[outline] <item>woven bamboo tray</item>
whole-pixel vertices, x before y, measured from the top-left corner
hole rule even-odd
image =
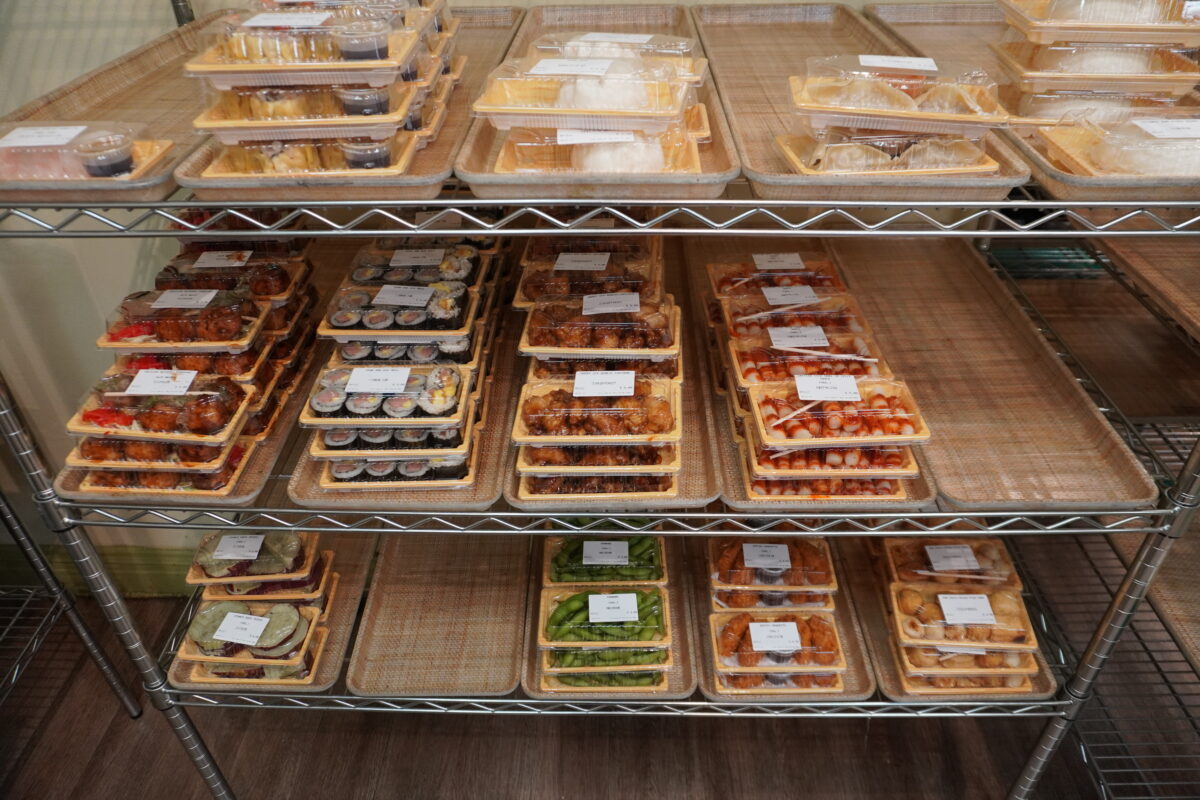
[[[935,473],[941,498],[950,507],[963,510],[998,510],[1033,505],[1057,509],[1147,507],[1158,497],[1153,482],[1000,283],[970,246],[961,242],[890,238],[887,259],[880,259],[877,246],[839,241],[834,245],[849,279],[881,342],[887,342],[892,366],[921,400],[922,413],[936,435],[917,457]]]
[[[203,137],[192,130],[191,121],[203,107],[203,94],[183,73],[182,66],[201,43],[200,31],[229,11],[215,12],[176,29],[55,89],[0,118],[0,122],[47,120],[56,121],[114,119],[129,123],[144,123],[153,137],[175,141],[175,147],[145,177],[117,182],[101,179],[69,181],[0,182],[0,200],[37,202],[58,201],[72,202],[108,200],[130,202],[163,200],[177,188],[171,173],[200,143]]]
[[[523,14],[521,9],[510,7],[484,8],[454,7],[454,18],[462,22],[456,40],[459,51],[469,55],[460,85],[451,93],[444,122],[436,139],[415,155],[407,173],[381,182],[359,177],[350,183],[317,189],[305,188],[298,190],[308,199],[350,199],[415,200],[436,198],[451,174],[454,161],[471,121],[470,102],[479,91],[488,73],[500,61]],[[232,181],[201,179],[200,174],[215,153],[215,147],[211,143],[191,158],[175,172],[180,185],[191,188],[199,200],[274,200],[279,198],[281,190],[296,200],[298,187],[254,186],[243,180]],[[199,100],[190,113],[189,122],[201,110]]]
[[[692,12],[715,77],[745,174],[756,194],[764,199],[841,201],[852,200],[1001,200],[1012,188],[1027,181],[1030,173],[1014,152],[992,133],[984,139],[986,152],[1001,165],[999,174],[992,176],[839,177],[835,175],[816,177],[796,174],[774,144],[775,136],[792,132],[793,108],[788,88],[788,77],[804,73],[808,57],[846,53],[901,54],[903,49],[855,11],[837,4],[803,5],[716,5],[695,7]]]
[[[1191,530],[1181,539],[1177,541],[1150,589],[1149,599],[1181,651],[1195,669],[1200,670],[1200,606],[1197,602],[1195,576],[1200,573],[1200,525],[1193,524]],[[1107,537],[1127,565],[1132,564],[1144,537],[1137,534],[1128,534]]]
[[[693,595],[688,577],[681,567],[683,555],[669,538],[663,553],[672,571],[679,579],[661,590],[670,593],[669,607],[670,625],[673,635],[669,648],[671,665],[665,669],[665,684],[657,687],[615,688],[611,690],[572,689],[568,691],[547,691],[543,688],[546,677],[542,652],[537,645],[539,616],[540,574],[534,573],[529,582],[524,649],[525,662],[521,677],[521,686],[527,696],[537,699],[577,700],[604,700],[637,699],[651,696],[657,699],[687,699],[696,690],[697,680],[694,664],[699,652],[695,647],[692,615]],[[534,537],[533,563],[540,563],[542,556],[542,537]],[[572,648],[580,643],[571,643]]]
[[[881,578],[870,562],[864,542],[857,539],[843,539],[839,544],[848,591],[855,599],[858,616],[874,666],[880,692],[891,700],[902,703],[921,702],[938,703],[942,702],[1037,701],[1047,700],[1056,694],[1057,683],[1041,653],[1033,653],[1038,666],[1038,674],[1032,678],[1032,692],[1018,693],[987,690],[972,694],[946,694],[943,689],[917,693],[908,692],[897,665],[881,591]]]
[[[1152,237],[1134,238],[1100,239],[1099,243],[1116,265],[1125,273],[1195,339],[1200,340],[1200,293],[1197,289],[1200,278],[1197,267],[1200,262],[1200,242],[1185,238],[1177,242]]]
[[[883,3],[864,6],[864,15],[901,47],[906,54],[962,63],[981,67],[998,82],[1006,76],[988,43],[1000,41],[1007,29],[1003,14],[994,3]]]
[[[318,692],[328,690],[338,681],[358,615],[359,602],[375,550],[376,534],[341,533],[324,543],[327,547],[332,546],[336,552],[336,571],[339,576],[337,592],[320,626],[328,631],[320,661],[317,665],[311,682],[297,685],[278,685],[256,682],[253,690],[257,692]],[[219,685],[207,681],[202,683],[189,680],[191,669],[189,663],[174,661],[168,675],[168,680],[174,688],[186,691],[211,691]],[[402,537],[393,537],[392,542]]]
[[[699,690],[712,702],[741,703],[859,701],[868,699],[875,693],[876,683],[851,596],[840,592],[835,599],[833,615],[847,670],[841,676],[843,688],[839,691],[788,691],[770,690],[760,693],[749,691],[729,691],[720,686],[713,665],[715,660],[708,634],[708,610],[710,603],[707,576],[703,574],[706,561],[703,553],[704,541],[688,542],[695,602],[695,639],[705,642],[703,651],[696,654],[700,664],[699,672]],[[799,608],[771,608],[758,611],[808,614],[811,609]],[[839,572],[844,568],[834,549],[835,570]]]
[[[386,536],[346,676],[346,687],[353,695],[368,696],[500,696],[514,691],[520,680],[526,599],[529,584],[528,536]]]
[[[455,163],[455,174],[467,183],[476,196],[487,199],[572,198],[660,199],[716,199],[741,170],[729,125],[711,81],[707,81],[698,89],[698,100],[706,106],[711,125],[712,141],[699,147],[701,170],[697,173],[641,175],[515,174],[497,173],[496,164],[507,136],[484,119],[475,120]],[[509,57],[523,56],[534,39],[547,33],[593,29],[613,32],[660,33],[695,38],[697,34],[688,10],[682,5],[583,5],[531,7],[509,51]]]

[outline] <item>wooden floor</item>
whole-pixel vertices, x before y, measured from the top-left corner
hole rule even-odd
[[[658,800],[744,800],[850,798],[888,798],[892,800],[981,800],[1003,797],[1042,725],[1038,720],[739,720],[723,719],[491,717],[198,709],[192,715],[233,787],[244,800],[283,798],[365,800],[369,798],[511,800],[650,798]],[[141,720],[125,717],[68,629],[61,624],[0,712],[0,798],[7,800],[204,800],[207,791],[162,717],[147,702]],[[1044,781],[1039,797],[1066,800],[1097,797],[1089,777],[1070,748],[1063,748]],[[133,611],[148,638],[162,637],[176,601],[133,600]],[[109,649],[132,676],[92,603],[82,605]]]

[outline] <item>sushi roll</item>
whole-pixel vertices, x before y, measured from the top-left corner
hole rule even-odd
[[[454,246],[446,258],[466,262],[471,265],[477,264],[479,260],[479,249],[469,244],[462,244]]]
[[[471,259],[450,255],[441,262],[439,269],[443,280],[456,281],[467,281],[473,272],[474,265]],[[455,252],[462,248],[456,246]]]
[[[430,446],[434,448],[452,449],[461,446],[463,441],[461,428],[457,427],[435,429],[430,432]]]
[[[391,361],[400,360],[406,357],[408,349],[406,345],[381,344],[377,345],[373,348],[373,356],[374,360]]]
[[[464,282],[457,280],[446,280],[428,284],[434,291],[434,297],[448,297],[460,300],[466,293],[467,288]]]
[[[431,370],[425,379],[425,388],[436,389],[440,388],[457,389],[461,381],[460,374],[456,368],[445,366],[439,366]]]
[[[347,400],[346,393],[340,389],[324,388],[313,396],[310,401],[311,408],[318,416],[327,417],[338,416],[340,411]]]
[[[398,314],[395,319],[395,323],[398,327],[406,329],[419,329],[426,326],[428,318],[428,314],[424,311],[420,310],[408,310]]]
[[[403,480],[416,481],[424,481],[430,479],[428,462],[424,461],[407,461],[399,463],[399,475]]]
[[[332,429],[324,432],[323,437],[324,445],[326,449],[340,449],[349,448],[358,438],[358,432],[354,429]]]
[[[362,255],[359,259],[357,266],[378,269],[382,273],[390,266],[391,252],[392,248],[382,248],[387,252],[369,252]]]
[[[427,284],[437,282],[443,279],[441,271],[438,267],[426,267],[415,271],[414,276],[414,280],[422,284]]]
[[[384,273],[383,270],[377,267],[365,266],[360,266],[352,272],[351,278],[354,283],[368,283],[378,281]]]
[[[461,321],[463,313],[462,307],[457,299],[449,297],[439,297],[435,295],[430,301],[426,308],[433,328],[441,330],[448,330],[461,327]]]
[[[340,461],[338,462],[333,462],[330,468],[330,474],[335,481],[343,482],[360,481],[366,467],[366,462],[362,461]]]
[[[361,309],[371,304],[372,300],[372,294],[364,290],[352,290],[343,293],[338,299],[338,308],[341,310],[356,310]]]
[[[356,362],[365,360],[370,358],[372,354],[372,345],[364,343],[349,343],[340,348],[341,357],[346,361]]]
[[[427,389],[421,393],[417,399],[417,406],[429,416],[436,417],[449,416],[457,406],[457,388],[444,387],[439,389]]]
[[[408,352],[408,357],[411,362],[415,364],[430,364],[435,362],[438,358],[439,350],[437,346],[433,344],[422,344],[418,345],[410,345]]]
[[[417,402],[410,396],[402,395],[387,398],[383,403],[383,410],[386,415],[391,418],[399,419],[411,417],[416,411],[417,407]]]
[[[422,428],[396,430],[394,436],[397,446],[402,449],[425,449],[427,438],[430,430]]]
[[[413,270],[409,268],[395,268],[386,272],[381,279],[388,283],[402,283],[411,281],[413,276]]]
[[[394,474],[398,463],[394,461],[369,462],[365,468],[365,474],[368,479],[376,481],[385,481],[393,479]]]
[[[406,382],[405,393],[410,394],[414,394],[419,392],[425,388],[427,380],[425,376],[420,374],[411,374]]]
[[[395,313],[389,310],[376,308],[369,311],[363,316],[363,323],[368,329],[377,330],[382,330],[392,326],[395,320]]]
[[[383,402],[382,395],[371,393],[357,393],[347,397],[345,401],[345,409],[351,415],[364,417],[374,415],[378,412]]]
[[[319,378],[319,384],[325,388],[343,389],[348,384],[352,370],[347,368],[338,368],[325,371]]]
[[[362,318],[362,314],[359,310],[345,309],[333,312],[329,317],[329,323],[332,327],[341,328],[351,328],[357,326]]]
[[[452,455],[430,459],[429,464],[435,477],[444,480],[457,480],[466,477],[467,471],[465,455]]]
[[[457,337],[457,338],[445,340],[438,343],[439,360],[448,361],[456,363],[468,363],[471,359],[471,342],[470,337]]]
[[[358,437],[364,447],[368,449],[387,449],[390,445],[392,436],[390,429],[363,429],[358,431]]]

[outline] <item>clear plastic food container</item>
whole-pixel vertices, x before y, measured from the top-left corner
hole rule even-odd
[[[1200,23],[1193,12],[1188,16],[1189,3],[1184,0],[998,0],[998,4],[1008,23],[1031,41],[1040,44],[1064,42],[1157,43],[1194,47],[1200,44]]]
[[[769,479],[788,478],[812,479],[816,478],[903,477],[915,477],[919,471],[911,450],[903,447],[839,447],[772,450],[757,446],[750,451],[754,461],[750,464],[753,477]]]
[[[150,376],[139,373],[141,380],[134,384],[136,377],[124,374],[106,376],[94,385],[77,413],[68,424],[68,432],[90,436],[108,436],[210,445],[223,445],[233,436],[253,398],[253,390],[224,377],[196,377],[187,372],[167,375],[162,383],[146,382]]]
[[[609,253],[611,258],[620,258],[626,268],[631,269],[654,266],[662,267],[662,236],[627,237],[623,236],[577,236],[567,237],[535,236],[528,239],[520,262],[525,268],[551,270],[563,255],[579,256]]]
[[[536,56],[505,61],[489,75],[483,92],[473,105],[473,111],[505,132],[513,127],[546,128],[566,128],[596,131],[624,131],[661,132],[670,126],[682,124],[685,110],[694,103],[694,89],[670,67],[648,65],[634,59],[586,58],[541,58]]]
[[[97,347],[124,352],[140,352],[149,353],[187,350],[240,352],[250,348],[264,322],[268,306],[255,303],[247,292],[225,292],[217,290],[168,290],[136,292],[126,297],[116,311],[110,316],[106,331],[97,342]]]
[[[203,494],[207,496],[222,496],[230,493],[239,479],[255,445],[252,441],[242,439],[233,445],[224,464],[218,470],[142,469],[136,471],[87,469],[79,487],[80,492],[119,496],[123,494],[140,495],[178,496],[185,497],[189,494]]]
[[[130,471],[147,469],[158,470],[184,470],[202,474],[220,471],[225,467],[238,441],[232,438],[226,445],[198,445],[128,439],[105,435],[81,438],[66,460],[67,466],[90,469],[114,469]]]
[[[379,138],[314,139],[291,141],[249,142],[223,146],[213,160],[202,172],[208,178],[226,177],[269,176],[285,178],[322,177],[381,176],[405,174],[421,140],[416,132],[402,131],[392,136],[386,134]]]
[[[846,671],[846,662],[833,616],[822,612],[791,612],[737,611],[712,613],[709,617],[709,629],[716,671],[720,673],[776,673],[797,672],[840,673]]]
[[[1007,41],[990,44],[1002,66],[1018,89],[1023,92],[1070,90],[1141,92],[1163,92],[1178,96],[1188,94],[1200,80],[1200,67],[1186,48],[1160,45],[1062,42],[1046,45]]]
[[[889,378],[892,374],[873,339],[866,336],[843,334],[825,334],[819,329],[800,330],[794,346],[788,336],[799,329],[792,328],[766,336],[728,340],[728,351],[740,388],[761,383],[785,382],[797,375],[849,375],[860,377]]]
[[[911,444],[929,441],[929,430],[906,385],[898,381],[855,379],[847,389],[859,395],[859,399],[828,400],[801,398],[796,383],[757,384],[749,387],[749,397],[756,429],[762,443],[765,447],[827,446]]]
[[[130,179],[143,175],[173,147],[172,141],[149,139],[146,126],[115,122],[52,122],[39,120],[0,125],[0,181],[47,181],[97,179]]]
[[[238,353],[222,352],[199,352],[128,354],[119,355],[115,360],[115,370],[132,376],[143,369],[172,370],[191,370],[203,375],[227,376],[236,382],[250,384],[261,390],[269,376],[267,367],[274,353],[270,337],[260,336],[249,348]]]
[[[657,302],[662,296],[662,267],[660,263],[646,263],[645,259],[620,252],[585,252],[560,254],[551,265],[528,266],[524,270],[514,303],[517,307],[528,308],[536,302],[557,299],[577,299],[587,295],[620,292],[636,293],[646,302]]]
[[[544,445],[676,443],[681,436],[680,383],[668,380],[636,379],[633,396],[574,397],[574,383],[565,381],[549,381],[525,384],[522,390],[512,436],[514,444]]]
[[[590,295],[577,299],[550,300],[536,304],[529,313],[518,349],[521,355],[598,357],[679,356],[680,310],[673,303],[669,294],[660,302],[643,302],[638,294],[614,292]]]
[[[735,609],[796,608],[833,611],[834,607],[834,595],[826,593],[767,589],[738,589],[711,592],[712,610],[718,611]]]
[[[286,304],[306,281],[310,267],[307,260],[299,259],[282,260],[257,256],[252,250],[234,250],[230,251],[211,251],[194,256],[181,256],[171,260],[155,277],[155,290],[199,290],[216,289],[222,291],[244,290],[257,300],[270,301],[276,307]]]
[[[643,536],[627,536],[551,537],[545,542],[544,561],[544,580],[547,585],[555,584],[588,583],[623,584],[627,583],[664,584],[667,579],[662,537],[647,535]]]
[[[899,582],[932,582],[950,584],[974,584],[997,587],[1004,586],[1020,588],[1022,584],[1003,541],[997,538],[905,537],[884,539],[884,546],[891,580]]]
[[[819,327],[827,334],[864,334],[870,330],[865,317],[855,300],[848,295],[821,297],[815,302],[790,303],[787,295],[771,297],[781,304],[772,304],[760,289],[759,296],[725,297],[720,299],[721,310],[729,335],[734,338],[768,336],[768,328]],[[806,301],[812,298],[799,298]]]
[[[326,369],[318,376],[299,422],[307,427],[332,427],[360,425],[374,427],[426,427],[461,421],[465,407],[467,378],[457,366],[415,367],[380,366]]]
[[[959,643],[969,646],[973,643],[994,650],[1037,650],[1036,637],[1021,595],[1017,589],[925,583],[891,583],[887,592],[895,637],[903,646],[941,646]]]
[[[410,366],[423,366],[433,364],[448,364],[477,365],[484,336],[483,321],[479,321],[473,332],[465,336],[421,343],[404,343],[352,342],[340,345],[337,349],[331,365],[342,366],[377,366],[387,365]]]
[[[960,645],[944,645],[936,647],[898,647],[899,662],[904,674],[910,677],[942,677],[953,676],[976,677],[993,677],[1037,674],[1038,668],[1036,660],[1030,652],[998,650]]]
[[[469,412],[463,421],[454,424],[426,427],[384,428],[329,428],[320,433],[320,443],[316,450],[320,460],[335,458],[366,461],[383,460],[394,454],[397,461],[405,457],[420,458],[422,454],[429,456],[439,456],[445,451],[461,450],[469,443],[472,432],[468,425],[471,416]]]
[[[334,461],[325,462],[320,482],[321,488],[338,491],[353,489],[373,490],[388,489],[442,489],[447,490],[467,488],[474,482],[472,476],[477,460],[477,449],[469,453],[421,458]]]
[[[317,333],[344,343],[360,341],[426,343],[448,339],[458,339],[470,333],[479,314],[480,296],[460,281],[440,281],[422,286],[377,286],[341,289],[336,292]]]
[[[710,288],[715,296],[762,296],[761,290],[765,287],[810,286],[819,294],[845,293],[846,287],[827,249],[822,245],[797,244],[792,251],[748,254],[731,261],[711,262],[706,265]]]
[[[542,380],[558,378],[570,378],[578,371],[632,371],[640,376],[679,379],[682,375],[678,356],[658,359],[585,359],[539,358],[531,359],[529,376],[529,380]]]
[[[845,688],[840,674],[784,673],[720,673],[716,676],[718,684],[717,691],[726,694],[772,694],[785,695],[807,693],[821,694],[839,692]]]
[[[1137,116],[1158,117],[1176,115],[1185,116],[1196,113],[1194,107],[1181,105],[1181,98],[1168,94],[1078,91],[1057,91],[1021,93],[1017,105],[1020,121],[1036,124],[1048,124],[1086,120],[1096,123],[1115,123]]]
[[[388,251],[405,249],[451,248],[460,245],[470,245],[477,248],[482,254],[497,254],[499,241],[498,237],[480,234],[464,234],[460,236],[446,236],[432,237],[399,235],[380,237],[370,244],[371,249]],[[454,213],[455,209],[443,209],[438,211],[418,212],[414,221],[419,225],[436,215],[441,214],[435,227],[461,227],[463,220]],[[462,212],[467,213],[485,225],[496,225],[496,220],[493,216],[475,209],[463,208]]]
[[[820,133],[805,132],[777,136],[775,142],[780,152],[797,173],[805,175],[866,175],[887,174],[899,177],[913,175],[988,174],[997,172],[1001,166],[984,150],[979,137],[971,138],[956,135],[904,133],[829,128]]]
[[[835,502],[843,500],[850,502],[868,500],[905,500],[908,496],[903,481],[892,478],[832,478],[792,479],[754,478],[744,475],[748,499],[769,501],[779,498],[793,498],[818,502]]]
[[[580,503],[609,500],[643,500],[668,499],[677,496],[678,489],[674,475],[630,475],[626,474],[576,475],[555,474],[551,475],[528,474],[520,477],[518,492],[518,499],[529,500],[554,495],[568,495],[575,501]]]
[[[1005,126],[1008,116],[998,98],[996,84],[982,69],[968,65],[930,59],[879,55],[843,55],[807,58],[805,75],[790,77],[791,91],[797,110],[810,129],[819,131],[832,127],[982,136],[989,128]]]
[[[653,59],[657,57],[676,59],[700,59],[703,55],[697,39],[661,34],[624,33],[597,31],[571,31],[545,34],[534,39],[527,51],[528,56],[567,58]]]
[[[316,552],[317,535],[288,532],[272,532],[259,535],[209,533],[204,535],[194,555],[189,573],[189,583],[218,583],[223,580],[236,584],[251,586],[256,582],[290,579],[307,579],[311,572],[313,556]]]
[[[1099,124],[1083,120],[1076,124],[1063,124],[1048,128],[1037,128],[1037,134],[1045,144],[1049,155],[1069,171],[1078,175],[1148,175],[1177,176],[1200,175],[1200,116],[1139,117],[1118,123]]]
[[[192,619],[176,656],[179,660],[223,663],[241,666],[304,666],[316,631],[320,610],[312,607],[298,607],[284,603],[231,601],[201,604]],[[233,614],[260,618],[260,626],[242,631],[232,630],[228,617]]]
[[[768,589],[775,591],[836,592],[838,585],[828,544],[822,539],[814,537],[752,538],[730,537],[708,539],[708,571],[713,588],[720,591],[741,589],[754,590]]]
[[[543,677],[540,684],[541,690],[545,692],[577,692],[598,693],[609,692],[621,694],[662,691],[666,683],[666,673],[661,671],[632,671],[630,672],[567,672],[548,674]]]
[[[632,674],[645,670],[659,670],[671,666],[671,650],[659,648],[552,648],[544,651],[543,671],[549,674],[566,672],[580,674],[606,674],[626,672]]]
[[[543,648],[565,645],[589,649],[596,647],[637,647],[652,643],[666,648],[672,640],[667,592],[659,587],[635,588],[599,586],[585,591],[576,591],[569,588],[545,588],[541,594],[538,645]]]
[[[544,475],[551,473],[562,474],[609,474],[630,473],[643,474],[660,472],[665,473],[678,472],[680,468],[680,451],[675,445],[662,445],[541,446],[521,447],[517,459],[517,472]]]
[[[452,281],[463,283],[478,289],[482,277],[481,270],[483,260],[478,248],[470,244],[440,245],[416,243],[405,247],[384,247],[370,245],[360,250],[354,258],[347,283],[365,287],[377,287],[386,285],[409,286],[429,285]]]

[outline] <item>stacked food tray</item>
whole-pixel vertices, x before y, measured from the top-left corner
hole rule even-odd
[[[199,177],[212,180],[255,179],[255,185],[291,186],[311,182],[344,182],[360,177],[379,178],[406,174],[415,153],[436,137],[447,114],[447,102],[462,73],[466,56],[455,56],[455,36],[459,27],[445,0],[411,6],[401,3],[366,3],[338,0],[292,3],[258,0],[255,9],[227,14],[208,28],[202,50],[184,67],[188,75],[204,79],[208,107],[194,122],[196,129],[214,135],[222,146]]]
[[[1003,541],[992,537],[884,538],[880,560],[881,590],[885,596],[890,654],[903,691],[906,695],[1027,695],[1035,692],[1034,679],[1042,669],[1035,632],[1021,594],[1022,583]]]
[[[549,537],[543,545],[542,585],[538,599],[537,657],[541,691],[549,693],[653,694],[668,691],[667,671],[674,666],[679,650],[672,644],[686,633],[675,630],[669,603],[684,602],[683,596],[673,596],[663,536],[644,535],[619,537]]]
[[[514,464],[518,475],[516,501],[550,501],[557,498],[568,504],[664,500],[678,497],[683,429],[681,384],[683,376],[681,309],[662,288],[662,241],[660,237],[569,239],[531,238],[524,254],[515,304],[528,309],[517,352],[533,358],[521,393],[511,439],[519,448]]]
[[[315,292],[308,282],[311,267],[304,255],[283,242],[263,243],[263,250],[205,250],[193,242],[156,274],[154,290],[129,294],[112,315],[96,346],[114,354],[114,363],[96,383],[66,426],[78,442],[67,458],[67,467],[82,470],[81,480],[73,481],[69,494],[83,498],[142,499],[149,497],[166,502],[219,501],[243,495],[238,486],[255,454],[274,430],[309,361]]]
[[[341,579],[335,568],[335,551],[321,549],[318,533],[275,532],[264,534],[207,534],[202,541],[186,577],[187,584],[203,587],[203,596],[176,653],[177,664],[184,664],[178,680],[189,684],[246,685],[269,687],[302,687],[312,683],[317,674],[329,635],[327,624]]]
[[[462,489],[475,485],[479,477],[480,434],[487,418],[491,395],[490,344],[495,325],[491,313],[495,300],[496,242],[480,240],[412,240],[384,237],[358,251],[323,317],[317,333],[336,342],[331,358],[318,375],[300,419],[301,426],[315,429],[309,441],[308,457],[322,464],[318,487],[331,492],[394,490]]]
[[[815,503],[905,502],[909,497],[908,486],[920,471],[910,446],[929,440],[929,432],[906,385],[895,377],[858,304],[849,293],[832,254],[821,240],[812,240],[793,250],[718,256],[705,266],[708,275],[710,364],[735,437],[745,501],[798,508]]]

